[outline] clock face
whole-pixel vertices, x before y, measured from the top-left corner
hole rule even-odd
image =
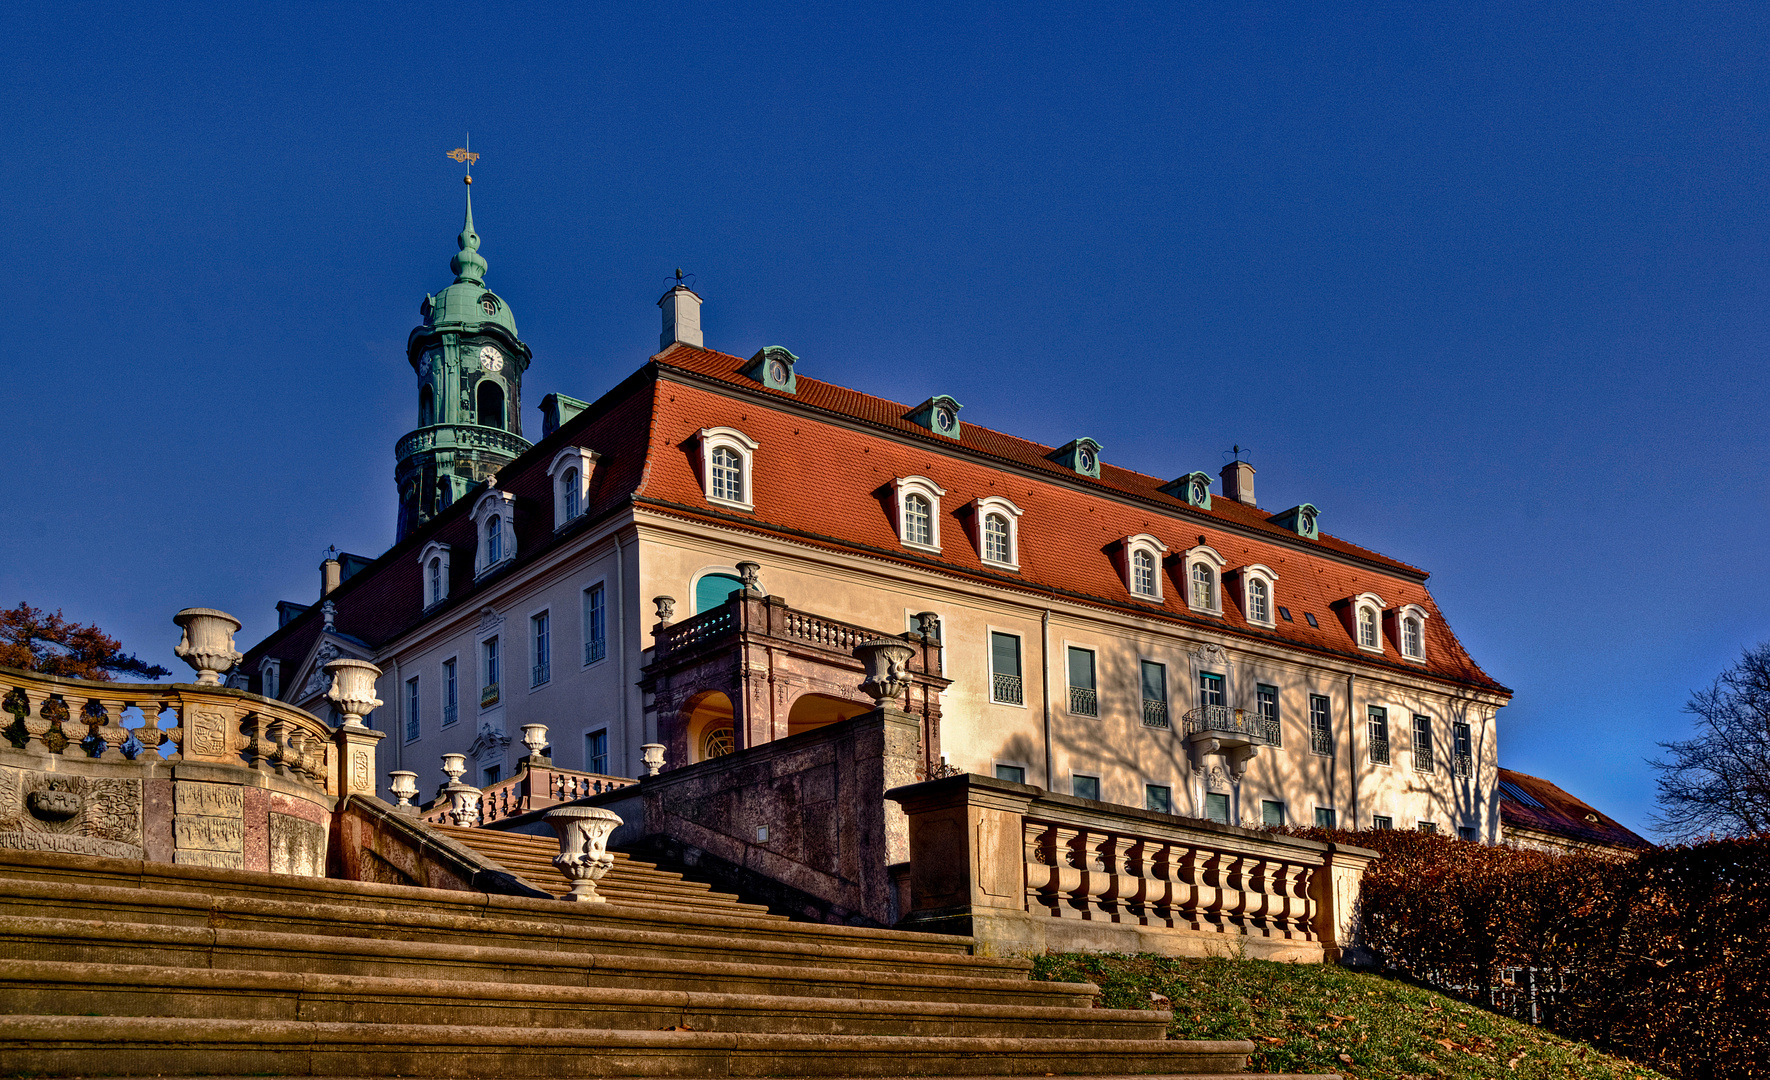
[[[952,431],[956,423],[956,417],[950,409],[942,407],[936,410],[935,416],[938,427],[943,431]]]
[[[426,379],[429,377],[434,359],[434,353],[426,351],[421,357],[419,367],[419,375],[420,379]]]
[[[785,364],[777,359],[769,362],[768,369],[771,380],[779,385],[785,385],[788,378],[788,371]]]
[[[483,370],[496,373],[501,370],[504,364],[503,354],[493,346],[485,345],[479,351],[479,361]]]

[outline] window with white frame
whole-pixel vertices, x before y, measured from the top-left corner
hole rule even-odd
[[[1100,801],[1100,778],[1096,776],[1072,773],[1072,796],[1096,801]]]
[[[1130,536],[1121,541],[1124,552],[1124,582],[1127,589],[1133,596],[1159,603],[1163,601],[1161,565],[1168,548],[1158,539],[1152,535],[1145,533]]]
[[[516,540],[514,526],[515,499],[510,493],[497,489],[493,489],[486,492],[475,505],[473,513],[478,539],[478,551],[475,563],[476,578],[514,558],[516,553]]]
[[[1397,642],[1403,658],[1418,662],[1424,662],[1426,658],[1424,638],[1424,627],[1429,615],[1424,608],[1416,604],[1405,604],[1397,611]]]
[[[895,479],[893,483],[899,538],[905,546],[939,554],[941,548],[940,521],[940,498],[947,493],[927,477],[913,476]]]
[[[1275,612],[1276,573],[1263,564],[1252,564],[1239,571],[1243,594],[1243,608],[1247,621],[1251,624],[1268,628],[1276,627]]]
[[[754,453],[759,444],[737,429],[725,427],[700,429],[699,435],[706,499],[714,503],[746,510],[753,510],[753,479]]]
[[[598,457],[594,452],[582,447],[564,448],[555,456],[548,469],[554,492],[554,528],[560,529],[581,516],[587,508],[589,486]]]
[[[608,775],[609,764],[608,759],[608,734],[606,728],[586,734],[585,770],[593,774]]]
[[[423,606],[427,608],[435,606],[447,598],[449,589],[450,546],[433,540],[427,543],[420,552],[419,561],[422,568],[423,588]]]
[[[585,589],[583,593],[582,610],[584,653],[583,663],[587,665],[601,661],[606,655],[607,646],[606,629],[606,605],[604,584],[599,582]]]
[[[1352,612],[1354,641],[1361,650],[1378,653],[1383,652],[1381,628],[1382,614],[1386,606],[1378,594],[1367,592],[1353,597],[1350,602]]]
[[[989,566],[1018,571],[1018,523],[1022,510],[1006,498],[992,496],[978,499],[973,504],[972,516],[977,532],[978,549],[983,562]]]
[[[1184,557],[1185,576],[1188,588],[1188,606],[1194,611],[1218,616],[1222,613],[1220,583],[1225,561],[1210,547],[1201,545],[1187,551]]]
[[[1021,638],[1016,635],[991,631],[990,636],[990,652],[991,702],[1015,705],[1024,705],[1024,691],[1022,671]]]

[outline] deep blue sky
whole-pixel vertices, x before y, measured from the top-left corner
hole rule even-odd
[[[554,390],[594,399],[656,350],[657,298],[675,266],[697,273],[709,346],[746,355],[764,343],[790,346],[808,373],[908,403],[950,392],[973,421],[1055,444],[1091,434],[1115,462],[1162,476],[1219,468],[1231,443],[1253,447],[1263,505],[1318,504],[1329,531],[1432,570],[1434,594],[1476,659],[1518,695],[1501,717],[1501,763],[1547,777],[1638,828],[1651,808],[1653,742],[1688,732],[1684,700],[1766,630],[1766,477],[1770,7],[1562,4],[1146,6],[758,5],[340,5],[324,8],[13,5],[0,70],[0,192],[7,273],[6,524],[0,531],[0,602],[60,607],[171,667],[177,608],[216,605],[245,619],[242,645],[273,629],[276,600],[312,601],[325,546],[378,555],[393,539],[392,443],[416,421],[403,344],[424,294],[444,286],[460,217],[460,169],[443,155],[473,131],[477,222],[491,273],[535,353],[526,403]]]

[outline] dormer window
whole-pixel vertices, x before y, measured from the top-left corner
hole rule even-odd
[[[1100,475],[1100,454],[1102,447],[1092,438],[1079,438],[1051,453],[1049,457],[1058,463],[1073,470],[1078,474],[1098,479]]]
[[[423,592],[423,604],[425,608],[433,607],[447,598],[449,582],[450,546],[433,540],[425,545],[420,554],[419,560],[422,570]]]
[[[790,394],[796,393],[795,366],[798,358],[788,350],[779,346],[766,346],[758,351],[739,372],[769,388]]]
[[[754,452],[759,444],[738,430],[731,428],[706,428],[699,432],[702,449],[703,478],[707,501],[748,511],[753,509],[753,472]]]
[[[893,481],[899,538],[905,546],[938,554],[941,548],[939,499],[947,493],[927,477],[913,476]]]
[[[1239,570],[1243,596],[1243,608],[1247,621],[1252,625],[1273,629],[1276,625],[1274,616],[1276,609],[1275,598],[1277,574],[1264,564],[1253,564]]]
[[[554,526],[557,531],[583,514],[588,507],[588,491],[598,457],[594,452],[582,447],[569,447],[557,453],[547,472],[553,482],[554,496]]]
[[[475,575],[480,576],[514,558],[516,551],[514,523],[515,499],[510,493],[495,488],[486,492],[475,505],[473,515],[479,540],[475,563]]]
[[[1397,644],[1404,659],[1423,663],[1426,659],[1424,636],[1424,627],[1429,615],[1424,608],[1416,604],[1406,604],[1397,611]]]
[[[1210,486],[1214,480],[1209,474],[1202,472],[1193,472],[1180,477],[1162,486],[1161,491],[1184,502],[1188,505],[1203,510],[1211,510]]]
[[[945,395],[937,395],[929,399],[908,414],[906,419],[927,429],[935,434],[957,441],[961,439],[961,427],[958,417],[961,406],[955,399]]]
[[[1122,540],[1124,565],[1123,571],[1126,588],[1135,597],[1159,604],[1163,602],[1160,566],[1168,547],[1151,534],[1136,534]]]
[[[1381,622],[1386,605],[1376,593],[1365,592],[1354,597],[1349,602],[1351,613],[1351,628],[1355,642],[1361,650],[1376,653],[1383,653]]]
[[[1018,571],[1018,523],[1022,510],[1006,498],[991,496],[977,499],[972,505],[972,516],[981,560],[986,566]]]
[[[1212,615],[1222,615],[1222,606],[1220,590],[1221,575],[1226,561],[1209,546],[1202,544],[1186,552],[1183,563],[1188,589],[1188,606],[1192,611]]]

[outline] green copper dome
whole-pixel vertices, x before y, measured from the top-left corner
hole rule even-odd
[[[506,303],[483,286],[488,263],[479,252],[480,239],[474,228],[469,186],[463,228],[457,239],[459,250],[449,263],[456,280],[438,295],[427,296],[421,307],[425,328],[451,327],[466,330],[484,326],[501,327],[515,340],[518,336],[513,315]]]

